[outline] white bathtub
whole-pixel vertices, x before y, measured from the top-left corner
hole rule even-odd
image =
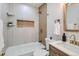
[[[6,50],[5,55],[6,56],[31,56],[40,55],[41,56],[42,55],[43,56],[47,54],[48,52],[47,51],[42,49],[43,48],[45,48],[45,46],[38,42],[31,42],[33,43],[24,44],[10,47]],[[43,54],[40,53],[45,53]],[[38,51],[39,51],[39,52],[38,53]]]

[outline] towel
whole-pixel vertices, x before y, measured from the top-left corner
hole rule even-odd
[[[56,23],[55,24],[55,29],[54,34],[59,35],[60,35],[60,23],[58,22]]]
[[[4,49],[4,45],[3,34],[3,23],[1,19],[0,22],[0,53],[2,50],[3,47]]]

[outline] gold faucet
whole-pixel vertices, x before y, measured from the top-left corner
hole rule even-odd
[[[71,38],[72,36],[74,40],[70,40],[70,43],[75,45],[79,46],[79,41],[76,40],[76,36],[74,34],[70,36],[70,39],[73,39]]]
[[[73,33],[70,37],[70,39],[73,39],[72,38],[72,36],[74,40],[72,40],[70,40],[70,43],[75,44],[76,40],[76,37]]]
[[[73,37],[74,41],[76,41],[76,37],[73,33],[70,37],[70,40],[73,36],[74,38]]]

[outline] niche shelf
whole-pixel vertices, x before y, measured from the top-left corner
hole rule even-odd
[[[34,21],[24,20],[17,20],[17,27],[21,28],[24,27],[34,27]]]

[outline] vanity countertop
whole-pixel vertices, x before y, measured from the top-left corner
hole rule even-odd
[[[74,45],[69,43],[69,41],[65,42],[60,41],[56,41],[54,42],[50,42],[50,46],[51,45],[55,47],[65,53],[71,56],[79,56],[79,46]]]

